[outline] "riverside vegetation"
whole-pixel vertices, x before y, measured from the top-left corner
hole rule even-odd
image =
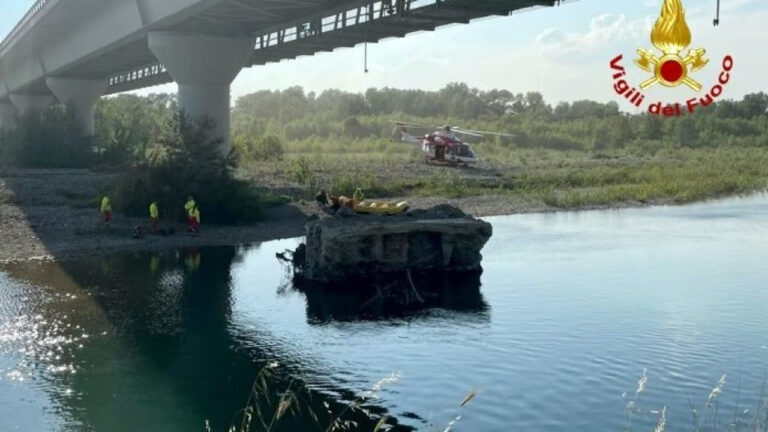
[[[371,197],[404,197],[465,198],[489,196],[512,200],[531,208],[580,208],[651,203],[680,203],[765,189],[768,179],[768,94],[749,94],[740,101],[722,101],[693,115],[670,119],[619,112],[618,104],[581,101],[548,105],[539,93],[516,94],[505,90],[481,91],[456,82],[438,91],[371,89],[361,94],[329,90],[315,95],[297,87],[281,91],[261,91],[238,98],[232,118],[234,152],[228,160],[213,153],[216,143],[207,143],[199,124],[178,119],[174,95],[162,94],[143,97],[124,95],[99,100],[96,112],[97,134],[92,140],[72,139],[80,133],[72,112],[53,105],[41,115],[22,119],[20,128],[2,137],[0,148],[3,163],[29,167],[119,167],[132,172],[121,190],[135,193],[121,200],[127,212],[145,212],[138,204],[167,189],[188,189],[218,204],[210,222],[234,223],[250,221],[262,206],[289,200],[307,200],[321,187],[335,194],[348,194],[360,186]],[[392,139],[393,119],[430,125],[451,124],[473,129],[502,131],[514,134],[515,138],[494,138],[472,143],[482,160],[477,168],[465,170],[424,166],[418,149]],[[252,202],[247,212],[227,208],[227,202]],[[190,180],[201,171],[217,182]],[[139,184],[143,177],[162,180]],[[215,182],[226,186],[210,189]]]
[[[746,96],[742,101],[725,101],[691,116],[675,119],[621,113],[617,104],[586,101],[548,105],[539,93],[517,94],[502,90],[480,91],[461,84],[452,84],[437,92],[372,88],[363,95],[329,91],[316,95],[295,87],[281,92],[260,92],[240,98],[234,112],[233,127],[243,168],[282,185],[300,185],[308,194],[322,186],[334,193],[345,194],[359,185],[376,197],[430,197],[463,198],[487,195],[518,199],[535,207],[580,208],[628,203],[685,202],[763,189],[768,181],[768,134],[768,96],[761,93]],[[478,130],[495,130],[515,134],[515,138],[496,138],[473,143],[482,160],[478,169],[460,170],[422,166],[419,150],[392,139],[393,119],[429,125],[451,124]],[[274,142],[281,142],[280,151],[265,151],[278,146]]]

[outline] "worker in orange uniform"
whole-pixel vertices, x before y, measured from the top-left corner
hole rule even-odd
[[[101,211],[104,223],[110,223],[112,216],[111,214],[112,210],[111,202],[109,197],[105,195],[101,201]]]
[[[159,223],[159,207],[156,200],[153,200],[149,206],[150,220],[150,229],[151,233],[156,234]]]

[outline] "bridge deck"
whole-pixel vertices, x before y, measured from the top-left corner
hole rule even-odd
[[[505,16],[522,9],[538,6],[553,6],[560,2],[555,0],[419,0],[404,4],[401,9],[397,9],[395,1],[368,1],[349,2],[342,8],[337,7],[296,19],[283,21],[279,24],[253,33],[257,34],[254,52],[247,66],[257,66],[346,47],[351,47],[366,42],[374,43],[386,38],[401,37],[417,31],[432,31],[441,26],[453,24],[466,24],[475,19],[490,16]],[[147,86],[173,82],[163,66],[155,60],[139,66],[110,76],[108,93],[117,93]],[[223,9],[218,11],[212,11],[212,15],[229,17],[233,14],[238,15],[241,21],[245,15]]]
[[[0,82],[0,96],[13,91],[49,94],[44,78],[51,73],[63,78],[108,79],[107,95],[172,82],[167,71],[148,48],[147,36],[150,31],[175,31],[234,37],[250,36],[255,38],[254,52],[246,66],[255,66],[356,45],[365,42],[373,43],[390,37],[403,37],[416,31],[431,31],[441,26],[469,22],[474,19],[491,16],[501,16],[538,6],[554,6],[570,0],[353,0],[340,2],[335,0],[178,0],[197,5],[171,19],[148,23],[138,31],[95,45],[102,47],[87,53],[72,53],[78,57],[64,61],[50,52],[50,43],[68,37],[55,27],[64,25],[57,21],[64,17],[72,25],[82,24],[99,27],[93,31],[104,31],[104,26],[119,25],[119,21],[98,23],[102,9],[135,6],[143,3],[162,10],[166,4],[148,3],[156,0],[138,0],[120,3],[124,0],[100,0],[90,8],[95,17],[87,23],[71,7],[83,8],[84,0],[36,0],[32,8],[0,44],[0,66],[5,67],[9,56],[16,62],[13,87],[8,79],[4,89]],[[34,58],[38,45],[46,47],[48,57],[56,60],[57,66],[48,69],[43,57]],[[43,37],[35,34],[38,30],[48,33]]]

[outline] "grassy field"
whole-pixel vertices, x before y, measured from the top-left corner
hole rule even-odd
[[[424,165],[417,150],[384,140],[342,144],[337,143],[321,146],[299,142],[287,144],[283,160],[246,164],[243,169],[246,176],[296,199],[309,199],[322,187],[334,194],[351,194],[355,188],[362,188],[368,197],[383,198],[415,198],[426,197],[459,199],[492,196],[529,204],[535,208],[542,206],[569,209],[662,203],[683,203],[710,198],[734,195],[763,190],[768,186],[768,148],[756,147],[685,149],[666,149],[646,153],[626,149],[595,154],[590,152],[518,149],[488,144],[474,146],[482,161],[474,168],[460,168]]]

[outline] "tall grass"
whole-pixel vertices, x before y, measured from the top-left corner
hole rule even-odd
[[[768,432],[768,393],[766,393],[766,380],[764,379],[761,388],[759,399],[755,407],[739,407],[739,400],[741,391],[740,382],[736,390],[736,403],[732,419],[726,421],[719,411],[719,401],[726,389],[728,384],[727,376],[723,374],[714,384],[706,397],[700,404],[693,403],[688,396],[688,404],[691,416],[690,430],[694,432],[715,431],[720,430],[730,432]],[[644,407],[640,400],[641,393],[645,392],[649,379],[645,369],[643,375],[638,382],[638,387],[632,399],[628,401],[625,408],[626,424],[625,428],[627,432],[640,429],[633,428],[634,420],[643,419],[650,415],[656,416],[656,425],[653,432],[664,432],[667,428],[667,420],[669,411],[666,406],[660,409]],[[624,398],[628,397],[626,392]]]
[[[680,203],[763,190],[768,186],[768,147],[723,147],[696,149],[664,149],[653,154],[635,155],[635,148],[609,152],[597,156],[589,152],[519,149],[512,149],[494,156],[481,154],[485,162],[477,169],[460,170],[447,167],[430,167],[423,165],[418,155],[377,151],[366,153],[351,152],[334,154],[304,153],[286,153],[286,160],[272,162],[261,177],[281,178],[306,190],[307,195],[323,188],[335,194],[349,194],[357,188],[365,188],[369,197],[383,198],[408,196],[454,198],[481,196],[500,196],[557,208],[568,209],[622,204],[667,203]],[[376,140],[355,144],[363,149]]]
[[[302,419],[311,421],[317,430],[323,432],[335,432],[369,430],[373,432],[383,432],[392,429],[396,423],[394,419],[387,414],[377,415],[367,408],[368,404],[378,401],[383,390],[396,384],[403,378],[401,373],[393,373],[379,380],[353,400],[333,407],[329,402],[323,402],[322,411],[318,411],[317,407],[306,390],[302,390],[299,384],[292,380],[285,388],[275,388],[273,381],[275,374],[280,373],[278,362],[272,362],[262,368],[254,381],[245,407],[236,413],[227,432],[275,431],[291,420]],[[463,412],[479,394],[479,390],[472,390],[456,404],[454,416],[445,426],[429,423],[430,430],[436,432],[450,432],[454,431],[462,417]],[[213,432],[207,420],[204,426],[205,432]],[[361,424],[360,419],[367,419],[365,426]]]

